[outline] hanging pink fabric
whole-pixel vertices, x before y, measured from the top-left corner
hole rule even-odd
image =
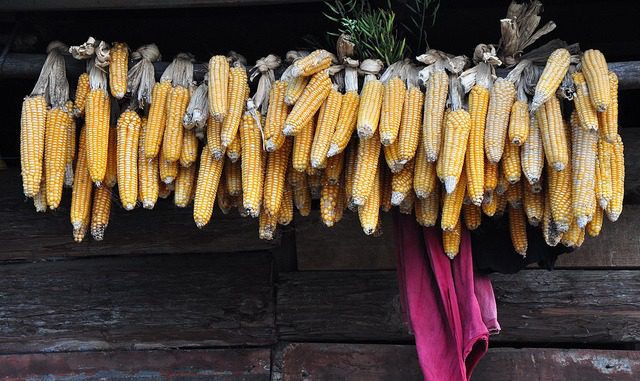
[[[462,381],[470,379],[472,371],[488,348],[489,328],[484,324],[483,315],[491,325],[492,330],[499,330],[495,310],[495,298],[491,303],[490,296],[494,294],[485,288],[492,287],[487,277],[479,282],[480,288],[476,290],[476,282],[473,271],[470,236],[467,231],[463,231],[460,254],[452,261],[444,253],[441,241],[441,231],[437,228],[420,228],[412,216],[395,213],[398,275],[404,314],[415,337],[418,356],[425,380],[441,380]],[[476,296],[476,292],[483,296],[479,300]]]

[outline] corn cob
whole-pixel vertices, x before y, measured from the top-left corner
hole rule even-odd
[[[542,221],[544,212],[544,197],[543,192],[533,192],[532,185],[527,183],[528,184],[523,184],[523,207],[528,220],[529,224],[533,226],[538,226],[541,221]]]
[[[159,193],[158,191],[158,196],[163,199],[167,199],[171,194],[171,193],[175,188],[175,184],[172,183],[168,184],[162,181],[158,181],[158,187]]]
[[[322,49],[317,49],[309,54],[294,61],[291,70],[291,76],[295,77],[304,76],[309,76],[329,68],[332,62],[333,55],[327,51]]]
[[[433,162],[428,162],[422,141],[419,144],[418,151],[415,158],[414,174],[413,179],[413,188],[418,199],[425,199],[436,193],[436,166]]]
[[[562,171],[568,163],[569,159],[566,134],[563,122],[558,98],[552,96],[543,106],[539,108],[536,114],[537,120],[540,130],[545,154],[548,164],[556,171]]]
[[[164,157],[164,151],[161,151],[158,160],[160,180],[165,184],[171,184],[175,179],[177,175],[178,167],[178,161],[167,161]]]
[[[398,137],[399,145],[399,153],[400,163],[404,164],[415,157],[417,147],[419,144],[420,136],[422,112],[424,96],[418,87],[411,87],[406,93]]]
[[[47,111],[46,121],[45,144],[44,154],[46,194],[46,202],[50,209],[56,209],[59,205],[61,198],[64,179],[67,144],[67,129],[69,114],[61,108],[56,107]]]
[[[152,91],[152,102],[149,109],[147,128],[144,151],[146,159],[151,159],[158,156],[161,144],[163,140],[164,133],[167,117],[167,101],[172,90],[172,87],[170,81],[162,81],[155,84]]]
[[[378,164],[380,149],[379,134],[374,134],[370,139],[360,139],[358,144],[357,161],[353,181],[352,200],[355,205],[364,205],[372,191],[374,183],[374,176]]]
[[[506,179],[510,184],[514,184],[520,181],[521,173],[521,168],[520,147],[514,144],[509,141],[505,142],[505,149],[502,162],[504,175]]]
[[[222,122],[216,122],[210,114],[207,123],[207,147],[211,150],[211,154],[214,159],[220,160],[224,157],[225,153],[225,147],[222,146],[221,139]]]
[[[490,92],[489,102],[486,122],[486,126],[484,142],[486,155],[490,162],[496,163],[500,161],[503,153],[505,140],[507,134],[510,115],[512,106],[515,100],[516,92],[514,84],[509,80],[498,78],[495,82]]]
[[[542,228],[543,236],[547,245],[553,247],[560,243],[563,233],[557,229],[557,225],[553,220],[551,208],[550,196],[550,192],[545,192],[544,209],[543,219],[542,223]]]
[[[544,69],[539,79],[535,89],[535,93],[531,105],[531,110],[534,111],[544,104],[550,99],[554,97],[556,92],[567,72],[570,64],[570,52],[564,48],[560,48],[551,53],[548,59]]]
[[[525,215],[522,208],[509,207],[509,225],[511,238],[513,246],[516,252],[522,256],[526,257],[528,245],[526,224]]]
[[[291,106],[295,105],[303,93],[306,87],[310,81],[311,77],[304,76],[300,76],[292,79],[288,82],[287,88],[284,97],[284,101],[286,105]]]
[[[439,213],[440,202],[439,201],[440,197],[439,196],[440,192],[434,192],[424,199],[417,198],[415,204],[415,210],[417,222],[422,226],[426,227],[435,226]]]
[[[198,228],[203,228],[209,221],[213,212],[214,203],[224,164],[224,160],[216,160],[211,155],[210,150],[206,146],[202,151],[200,158],[200,163],[196,185],[193,214],[195,223]]]
[[[583,73],[579,72],[574,72],[572,76],[575,86],[575,92],[573,99],[575,110],[577,111],[582,128],[594,130],[598,130],[598,119],[597,112],[590,99],[589,92]]]
[[[402,170],[392,175],[391,187],[392,191],[391,200],[391,204],[396,206],[401,204],[402,202],[412,191],[414,168],[415,161],[411,160],[404,166]]]
[[[610,162],[611,170],[612,198],[607,205],[606,210],[607,218],[614,223],[619,217],[622,211],[624,194],[624,178],[625,174],[624,159],[624,145],[619,135],[616,142],[612,144],[612,153]]]
[[[507,201],[511,207],[516,208],[522,208],[523,200],[523,191],[522,182],[517,182],[517,183],[509,185],[505,193]]]
[[[530,120],[527,101],[517,100],[512,105],[508,128],[509,142],[517,146],[521,146],[526,140],[529,134]]]
[[[117,145],[117,178],[120,200],[125,210],[131,210],[135,208],[138,196],[138,162],[139,142],[141,126],[141,120],[137,113],[131,109],[121,114],[117,122]]]
[[[322,188],[320,202],[320,213],[322,222],[328,227],[332,227],[336,222],[336,218],[338,211],[338,206],[339,192],[340,186],[336,184],[334,185],[325,182]]]
[[[445,119],[444,136],[442,151],[440,155],[438,168],[440,168],[438,176],[444,184],[447,193],[452,193],[458,183],[463,167],[470,129],[470,117],[468,112],[462,109],[448,113]]]
[[[398,209],[401,214],[405,214],[409,215],[413,214],[414,207],[415,201],[416,198],[414,193],[413,192],[409,192],[403,200],[398,207]]]
[[[194,129],[184,131],[183,135],[182,146],[179,161],[181,166],[185,167],[189,167],[196,161],[198,152],[198,140]]]
[[[325,72],[314,74],[298,100],[285,120],[285,124],[283,130],[283,134],[289,136],[295,136],[303,130],[313,119],[313,117],[320,108],[331,91],[332,87],[329,75]]]
[[[272,84],[272,86],[269,97],[269,102],[267,116],[264,129],[264,138],[266,142],[266,151],[271,152],[278,150],[284,142],[285,138],[282,131],[286,119],[290,109],[284,101],[287,83],[282,81],[277,81]]]
[[[602,228],[604,216],[603,218],[604,210],[598,206],[596,206],[596,210],[592,219],[586,226],[586,232],[592,237],[596,237],[599,235]]]
[[[325,172],[327,178],[327,182],[332,185],[339,184],[341,178],[344,165],[344,151],[339,154],[331,157],[327,159],[327,166]]]
[[[219,183],[219,186],[216,197],[218,207],[224,215],[228,214],[233,206],[234,197],[230,196],[227,190],[226,182],[224,176],[222,176]],[[193,190],[195,191],[195,187]]]
[[[573,218],[571,197],[572,193],[572,171],[571,164],[569,161],[569,165],[562,171],[556,171],[552,170],[547,172],[548,180],[548,187],[547,192],[550,197],[550,203],[552,218],[556,226],[556,230],[563,232],[567,231]]]
[[[440,151],[444,118],[445,105],[447,97],[449,82],[446,72],[443,70],[434,72],[429,79],[426,86],[426,91],[424,104],[423,131],[423,141],[427,156],[428,162],[435,162],[438,158]]]
[[[93,203],[91,214],[91,234],[95,241],[99,241],[103,240],[105,231],[109,222],[112,200],[112,189],[104,184],[103,186],[95,188]]]
[[[247,74],[245,68],[241,66],[234,66],[229,71],[229,78],[227,94],[227,114],[223,115],[224,119],[221,134],[221,142],[224,147],[228,147],[234,139],[242,122],[243,116],[242,114],[245,107],[245,103],[249,92],[247,81]]]
[[[260,207],[263,195],[263,165],[261,133],[253,117],[249,113],[245,113],[240,131],[243,155],[241,168],[242,172],[243,205],[249,215],[255,218],[260,214]]]
[[[351,210],[355,212],[356,206],[353,202],[352,196],[354,180],[354,176],[356,171],[357,163],[358,151],[355,140],[351,145],[346,154],[345,163],[345,172],[344,176],[345,188],[345,205]]]
[[[584,228],[589,221],[593,218],[596,206],[595,201],[596,199],[594,190],[595,184],[595,172],[598,135],[596,131],[582,128],[579,124],[572,126],[572,170],[573,182],[572,191],[573,215],[579,228]]]
[[[463,204],[462,209],[463,218],[466,226],[468,230],[475,230],[480,226],[481,222],[482,215],[482,211],[480,207],[472,204]]]
[[[395,142],[389,145],[382,147],[385,160],[388,167],[392,173],[396,173],[402,170],[403,166],[400,161],[399,154],[399,142],[397,139]]]
[[[498,182],[499,172],[497,163],[491,163],[485,157],[485,161],[484,184],[484,188],[483,203],[491,198],[497,186]]]
[[[495,188],[495,193],[501,195],[505,194],[509,187],[509,184],[504,175],[504,163],[500,163],[498,166],[498,173],[497,184]]]
[[[292,149],[292,139],[287,137],[287,140],[282,148],[267,155],[266,172],[264,182],[264,200],[263,202],[266,213],[277,217],[282,203],[283,195],[285,188],[286,173],[290,154]]]
[[[567,232],[564,233],[562,237],[560,242],[565,246],[571,248],[576,248],[580,246],[583,239],[583,236],[585,232],[583,228],[580,228],[575,220],[571,224]]]
[[[461,238],[461,224],[459,219],[453,228],[447,231],[443,231],[442,236],[443,249],[446,255],[451,259],[455,258],[459,253]]]
[[[261,213],[259,217],[259,238],[265,240],[273,240],[275,232],[277,228],[277,216],[272,216],[265,213]]]
[[[356,128],[360,98],[357,91],[347,91],[342,98],[342,102],[334,134],[331,139],[330,145],[327,156],[331,157],[336,155],[344,150],[350,140],[352,135]]]
[[[127,84],[128,62],[129,55],[128,50],[128,46],[124,43],[114,42],[109,52],[110,56],[109,71],[109,84],[111,95],[117,99],[122,99],[127,92]]]
[[[195,177],[195,165],[190,165],[192,166],[186,167],[180,166],[178,172],[175,183],[174,204],[178,207],[183,208],[187,207],[192,200],[192,196]]]
[[[380,171],[379,167],[376,167],[375,174],[371,183],[370,192],[364,204],[358,204],[358,214],[362,229],[366,235],[370,235],[374,233],[378,224],[379,214],[380,214],[379,210],[381,193],[381,186]],[[364,141],[375,140],[379,143],[379,135],[375,134],[376,138],[372,137]]]
[[[108,144],[107,159],[107,164],[104,178],[104,182],[108,187],[112,188],[116,185],[117,181],[117,130],[114,128],[109,128]]]
[[[536,183],[540,180],[544,163],[544,151],[541,134],[537,120],[534,116],[531,120],[528,136],[521,149],[521,161],[522,171],[530,184]]]
[[[209,71],[208,92],[209,113],[213,120],[221,124],[225,118],[228,108],[228,103],[227,103],[230,69],[228,61],[226,57],[221,55],[215,55],[210,58],[208,66]]]
[[[495,195],[497,204],[496,207],[495,216],[497,217],[501,217],[504,213],[508,204],[508,202],[505,194],[497,194]]]
[[[87,98],[88,94],[90,90],[89,79],[89,75],[85,72],[80,75],[78,79],[75,96],[74,105],[74,111],[73,109],[74,116],[78,117],[84,115]]]
[[[166,125],[163,139],[162,148],[165,160],[172,162],[180,160],[184,131],[184,127],[182,123],[184,114],[189,102],[189,90],[181,86],[177,86],[172,89],[167,101],[167,114]]]
[[[443,200],[442,211],[441,226],[442,230],[446,231],[454,229],[456,224],[459,220],[462,206],[466,190],[466,175],[463,173],[460,177],[458,184],[455,188],[452,193],[444,193]]]
[[[226,148],[226,154],[229,159],[233,162],[237,161],[241,158],[242,154],[242,149],[241,134],[238,132],[231,142]]]
[[[76,124],[75,119],[71,111],[73,107],[72,102],[68,100],[68,105],[66,106],[68,114],[67,120],[67,124],[65,128],[67,137],[66,142],[65,168],[64,183],[65,187],[72,187],[74,175],[73,171],[73,167],[75,159],[76,149],[77,144],[76,141]]]
[[[304,172],[311,168],[310,165],[310,156],[315,127],[314,121],[312,118],[297,136],[293,137],[293,147],[291,159],[293,165],[293,169],[300,172]]]
[[[405,95],[406,91],[404,82],[397,76],[390,79],[384,84],[384,88],[380,120],[380,138],[382,145],[386,146],[392,144],[396,140],[400,128],[401,118],[403,111],[403,105],[405,101]]]
[[[145,141],[148,128],[148,121],[146,118],[142,118],[142,126],[139,144],[138,163],[138,198],[142,203],[144,209],[153,209],[159,194],[158,182],[159,183],[158,158],[147,159],[144,149],[145,149]]]
[[[46,181],[44,175],[43,175],[39,189],[39,191],[33,198],[33,202],[35,210],[39,213],[43,213],[47,211],[46,188]]]
[[[306,171],[307,175],[308,185],[309,186],[312,199],[318,199],[319,201],[321,194],[322,182],[323,172],[318,170],[314,170],[312,171]]]
[[[107,155],[109,143],[109,132],[110,102],[109,97],[104,89],[97,88],[90,91],[88,95],[86,109],[86,138],[88,162],[89,171],[93,182],[100,184],[104,179],[107,163]]]
[[[293,193],[294,203],[299,212],[300,216],[309,216],[311,209],[311,202],[312,202],[310,190],[307,183],[307,176],[303,173],[299,173],[301,180],[297,185],[292,185],[293,189]]]
[[[334,135],[342,101],[342,94],[334,88],[333,88],[325,100],[318,113],[318,118],[310,154],[310,163],[313,168],[325,168],[327,161],[327,154],[332,136]]]
[[[496,194],[492,194],[491,197],[485,197],[482,203],[481,207],[484,214],[490,217],[493,217],[497,211],[498,199],[499,196]]]
[[[290,185],[286,185],[281,205],[279,209],[278,218],[278,224],[287,226],[293,219],[293,207],[294,209],[293,200],[293,191]]]
[[[357,127],[356,127],[358,135],[361,139],[369,139],[376,133],[379,123],[382,106],[382,102],[384,89],[382,83],[377,79],[373,78],[364,83],[360,97],[360,101],[358,109],[357,122]]]
[[[598,112],[602,112],[606,111],[612,101],[610,89],[608,81],[608,67],[604,55],[598,50],[590,49],[585,51],[582,60],[582,69],[589,91],[589,95],[591,102]]]
[[[86,128],[82,128],[79,139],[78,150],[78,159],[76,163],[76,167],[72,192],[70,214],[70,220],[74,230],[80,229],[84,223],[86,227],[89,218],[91,209],[92,183],[88,170],[86,152],[85,134]]]
[[[611,101],[606,111],[598,114],[598,118],[601,134],[607,142],[612,143],[616,142],[618,131],[618,79],[615,73],[609,71],[609,78],[610,94]]]
[[[470,132],[468,140],[468,145],[465,157],[465,164],[467,180],[467,192],[471,201],[475,205],[481,205],[484,193],[484,174],[485,170],[484,147],[484,137],[486,117],[488,111],[489,95],[489,89],[476,85],[470,90],[469,96]]]
[[[240,162],[231,162],[229,159],[225,166],[224,170],[225,174],[225,184],[228,192],[230,196],[234,197],[238,196],[242,194],[242,179],[241,166]]]
[[[612,153],[613,149],[611,144],[606,142],[604,139],[599,139],[597,145],[598,151],[596,161],[596,175],[595,192],[597,197],[598,203],[602,209],[606,209],[612,197],[612,176],[611,167]]]

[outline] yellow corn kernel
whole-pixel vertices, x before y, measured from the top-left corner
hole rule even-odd
[[[573,215],[579,228],[584,228],[588,222],[592,219],[595,212],[596,205],[595,188],[595,173],[598,135],[597,131],[583,128],[579,125],[572,125],[572,175],[573,179],[572,190],[572,201]]]
[[[152,91],[152,101],[149,110],[146,135],[145,140],[145,158],[150,159],[157,157],[163,140],[167,117],[167,101],[172,90],[171,82],[167,81],[163,81],[155,84]]]
[[[403,80],[396,76],[388,80],[384,85],[384,89],[380,119],[380,138],[382,145],[386,146],[392,144],[397,138],[400,127],[401,119],[403,112],[403,105],[405,101],[405,96],[406,90]]]
[[[331,81],[328,74],[323,71],[312,76],[307,86],[287,117],[285,123],[283,130],[283,134],[289,136],[295,136],[299,133],[312,121],[315,114],[320,108],[331,91],[332,87]]]
[[[277,216],[273,216],[266,213],[261,213],[259,217],[259,238],[265,240],[273,240],[275,232],[277,228]]]
[[[502,156],[504,148],[512,106],[515,100],[516,92],[514,84],[510,81],[499,77],[495,82],[490,92],[489,102],[486,122],[486,126],[484,142],[486,155],[489,161],[495,163],[499,162]]]
[[[327,182],[332,185],[339,184],[341,177],[344,165],[344,152],[342,152],[337,155],[331,157],[327,159],[327,166],[325,172],[327,178]]]
[[[214,204],[224,164],[224,160],[217,160],[213,158],[209,149],[206,146],[202,151],[200,158],[200,163],[196,185],[193,214],[195,223],[198,228],[203,228],[209,221],[213,212]]]
[[[338,213],[339,193],[340,185],[336,184],[332,185],[327,182],[322,187],[320,202],[320,213],[322,222],[328,227],[332,227],[336,222],[336,218]]]
[[[225,165],[224,171],[225,173],[225,185],[230,196],[235,197],[242,195],[242,177],[241,166],[240,162],[232,162],[229,160]]]
[[[107,161],[107,165],[105,174],[104,178],[104,182],[108,187],[112,188],[116,185],[117,181],[117,130],[114,128],[109,128],[108,146]]]
[[[68,115],[67,122],[65,129],[67,135],[66,142],[65,168],[64,183],[65,187],[71,187],[73,183],[73,179],[74,175],[73,171],[73,167],[75,159],[76,149],[77,144],[76,141],[76,122],[71,111],[73,107],[71,101],[68,101],[66,107]]]
[[[260,207],[263,196],[263,177],[264,173],[263,168],[263,158],[262,149],[261,132],[251,114],[245,113],[240,130],[242,149],[243,153],[241,166],[242,172],[243,205],[249,215],[255,218],[260,214]]]
[[[225,118],[228,108],[227,98],[228,96],[229,76],[230,70],[229,63],[226,57],[222,55],[215,55],[210,58],[208,65],[209,72],[208,91],[208,95],[209,113],[213,120],[221,124]]]
[[[128,57],[129,58],[128,46],[124,43],[114,42],[109,52],[110,57],[109,70],[109,84],[111,95],[117,99],[122,99],[127,92]]]
[[[213,158],[217,160],[221,160],[225,154],[225,147],[222,146],[221,140],[222,122],[216,122],[210,114],[207,123],[207,147],[211,150],[211,154]]]
[[[399,142],[397,139],[395,142],[389,145],[382,147],[385,160],[388,167],[392,173],[397,173],[403,168],[403,164],[401,164],[399,156]]]
[[[415,161],[411,160],[404,166],[402,170],[392,175],[391,187],[392,191],[391,200],[391,204],[396,206],[401,204],[402,202],[412,191],[414,168]]]
[[[458,255],[460,247],[461,237],[461,224],[459,220],[458,220],[453,228],[442,233],[443,249],[446,255],[451,259]]]
[[[540,181],[544,164],[544,151],[540,129],[536,118],[531,118],[531,119],[528,137],[521,148],[521,161],[522,171],[530,184],[534,184]]]
[[[496,188],[498,183],[499,173],[498,163],[491,163],[485,157],[485,161],[484,184],[484,188],[483,203],[487,198],[491,198]]]
[[[103,240],[105,231],[109,222],[112,200],[112,189],[104,184],[103,186],[95,188],[93,203],[91,214],[91,234],[95,241],[99,241]]]
[[[286,226],[290,224],[293,219],[293,211],[294,207],[293,200],[293,191],[290,185],[286,185],[281,205],[279,209],[278,218],[278,224]]]
[[[549,193],[550,199],[551,216],[557,230],[561,232],[566,232],[573,218],[571,197],[572,193],[572,171],[571,164],[569,161],[569,165],[562,171],[557,171],[553,170],[547,171],[548,183],[547,193]]]
[[[277,217],[279,213],[279,209],[282,203],[283,196],[285,189],[286,172],[288,167],[289,158],[292,148],[292,138],[287,138],[285,143],[281,149],[267,154],[267,159],[265,176],[264,181],[264,207],[266,213]]]
[[[470,129],[470,115],[466,110],[460,109],[448,113],[445,119],[444,136],[442,151],[438,160],[438,176],[444,184],[447,193],[452,193],[456,187],[460,177],[463,167]]]
[[[65,167],[67,144],[67,133],[66,128],[70,117],[67,112],[60,108],[56,107],[49,110],[46,117],[44,160],[45,168],[44,172],[46,188],[46,202],[50,209],[55,209],[59,206],[61,198],[64,180]]]
[[[300,132],[300,133],[293,138],[292,164],[295,171],[303,172],[310,168],[310,156],[315,127],[316,126],[312,118],[307,124]]]
[[[371,79],[364,84],[360,95],[360,100],[357,119],[357,127],[356,127],[358,135],[361,139],[369,139],[376,133],[379,123],[382,106],[383,95],[384,89],[382,83],[377,79]]]
[[[198,148],[198,140],[194,129],[184,131],[183,136],[182,145],[179,162],[181,166],[186,167],[190,166],[197,160]]]
[[[148,129],[148,121],[146,118],[142,118],[142,126],[139,144],[138,163],[138,198],[142,203],[144,209],[153,209],[159,195],[159,167],[157,158],[148,159],[145,154],[145,142]]]
[[[484,141],[485,126],[489,100],[489,90],[476,84],[471,90],[469,96],[470,130],[465,158],[465,164],[467,180],[467,192],[471,201],[475,205],[481,205],[484,193],[484,174],[485,170]]]
[[[193,189],[195,177],[195,172],[196,166],[192,165],[188,167],[180,166],[178,172],[175,183],[174,203],[177,207],[184,208],[188,206],[192,200]]]
[[[416,219],[418,223],[422,226],[427,227],[435,226],[439,215],[440,200],[439,196],[440,192],[434,192],[424,199],[416,198],[415,207]]]
[[[537,119],[541,134],[545,154],[548,164],[556,171],[563,171],[569,160],[568,149],[568,145],[565,128],[562,118],[559,101],[557,97],[551,97],[543,106],[539,108],[536,114]]]
[[[624,147],[621,139],[619,136],[616,142],[612,144],[612,154],[610,162],[611,170],[612,198],[607,205],[606,210],[607,216],[610,221],[615,222],[619,217],[622,211],[624,194],[624,178],[625,174],[624,159]]]
[[[354,142],[347,151],[346,155],[345,164],[345,173],[344,177],[345,185],[345,203],[350,210],[355,209],[355,205],[353,202],[352,198],[354,179],[355,174],[357,165],[358,155],[358,150]]]
[[[413,182],[414,180],[413,188],[418,199],[425,199],[435,193],[437,181],[436,180],[436,167],[435,163],[430,162],[427,160],[426,153],[423,147],[422,138],[420,141],[415,159]]]
[[[522,182],[517,182],[517,183],[509,185],[505,193],[506,198],[508,203],[514,208],[521,208],[523,203],[523,191]]]
[[[597,145],[598,151],[596,161],[596,176],[595,191],[598,203],[602,209],[606,209],[612,197],[611,161],[613,146],[603,139],[599,139]]]
[[[305,76],[299,76],[290,80],[288,83],[284,98],[285,104],[289,106],[293,106],[299,99],[303,93],[306,87],[310,81],[311,77]]]
[[[46,188],[46,182],[44,176],[43,176],[40,184],[39,191],[33,198],[33,202],[35,210],[39,213],[43,213],[47,211]]]
[[[582,72],[576,72],[572,74],[575,87],[575,93],[573,97],[573,102],[579,117],[581,127],[586,129],[597,130],[598,128],[598,119],[597,112],[590,99],[588,86]]]
[[[312,202],[310,190],[307,181],[307,177],[304,173],[298,172],[300,176],[300,182],[295,185],[292,184],[293,189],[293,193],[294,203],[299,212],[301,216],[309,216],[311,209],[311,202]],[[296,170],[291,172],[297,172]]]
[[[243,117],[242,113],[244,109],[248,91],[247,74],[244,67],[232,67],[229,71],[229,78],[227,94],[227,113],[224,117],[221,133],[221,143],[223,147],[228,147],[234,139],[241,124]]]
[[[436,71],[430,77],[426,85],[426,91],[424,103],[423,126],[423,141],[428,161],[431,162],[438,160],[442,138],[442,132],[444,121],[445,106],[448,92],[449,80],[448,76],[445,71]]]
[[[597,206],[594,215],[592,219],[586,226],[586,232],[592,237],[597,237],[600,233],[602,228],[603,222],[603,215],[604,213],[603,209]]]
[[[403,164],[414,158],[420,139],[422,111],[424,99],[424,96],[418,87],[411,87],[406,93],[398,137],[399,145],[399,153],[400,163]]]
[[[495,214],[496,217],[501,217],[504,213],[508,204],[507,198],[505,194],[496,194],[495,197],[497,202]]]
[[[183,117],[189,102],[189,90],[181,85],[173,88],[167,101],[167,114],[166,125],[163,139],[162,148],[165,160],[172,162],[179,160],[181,152],[184,132]]]
[[[567,232],[564,233],[561,239],[561,243],[565,246],[571,248],[576,248],[580,246],[584,238],[585,229],[579,227],[575,219],[571,224]]]
[[[370,139],[359,139],[357,151],[357,159],[353,182],[352,196],[352,200],[355,205],[364,205],[372,191],[374,184],[374,177],[378,163],[380,151],[380,147],[379,134],[374,134]]]
[[[178,167],[178,161],[167,161],[164,157],[164,151],[161,151],[158,160],[160,180],[165,184],[171,184],[175,179],[177,175]]]
[[[323,49],[317,49],[309,54],[294,61],[292,65],[291,75],[294,77],[305,76],[309,76],[329,68],[332,62],[332,54]]]
[[[72,191],[70,214],[70,220],[74,230],[80,229],[84,223],[86,226],[90,216],[92,191],[92,182],[88,170],[86,151],[85,135],[86,128],[82,128],[79,139],[78,150],[78,159],[76,163],[76,167]]]
[[[517,146],[521,146],[526,140],[529,134],[530,120],[528,109],[528,105],[526,101],[516,100],[513,104],[511,111],[508,130],[509,142]]]
[[[462,209],[463,218],[466,226],[468,230],[474,230],[478,228],[481,224],[482,212],[481,207],[471,204],[463,204]]]
[[[523,207],[528,220],[529,224],[533,226],[538,226],[541,221],[542,221],[544,213],[544,196],[543,192],[534,192],[533,186],[528,183],[523,184]]]
[[[608,78],[609,78],[610,95],[611,101],[607,110],[598,114],[598,119],[600,127],[601,136],[609,143],[614,143],[618,134],[618,79],[615,73],[609,72]]]
[[[242,149],[241,134],[238,132],[231,142],[226,148],[226,154],[229,159],[233,162],[237,161],[241,158],[242,154]]]
[[[514,144],[509,141],[505,142],[505,148],[502,162],[504,175],[506,179],[510,184],[514,184],[520,181],[521,173],[521,166],[520,147]]]
[[[135,208],[138,196],[138,161],[139,143],[141,127],[141,120],[136,112],[132,110],[128,110],[121,114],[117,122],[117,178],[120,200],[125,210],[131,210]]]
[[[310,154],[310,163],[313,168],[325,168],[327,161],[327,155],[332,136],[334,135],[342,101],[342,94],[333,88],[318,111],[318,118]]]
[[[87,99],[88,94],[90,90],[89,79],[89,75],[85,72],[80,75],[78,79],[75,95],[74,104],[74,108],[73,112],[76,117],[84,115],[85,111],[85,107]]]
[[[368,196],[364,204],[358,204],[358,214],[362,229],[366,235],[370,235],[374,233],[378,224],[380,211],[379,211],[381,192],[381,180],[379,167],[376,167],[375,173],[371,182],[371,188]],[[377,141],[379,145],[379,135],[375,134]],[[372,137],[364,141],[364,142],[375,139]]]
[[[442,211],[441,226],[442,230],[446,231],[454,229],[459,220],[462,206],[466,190],[466,175],[462,173],[459,181],[452,193],[444,193],[443,200]]]
[[[548,58],[544,69],[540,77],[536,86],[534,96],[532,100],[531,108],[532,112],[536,110],[550,99],[554,97],[557,90],[565,76],[569,68],[570,62],[570,53],[567,49],[562,48],[554,50]]]
[[[611,95],[608,78],[608,68],[606,60],[604,56],[599,50],[590,49],[585,51],[582,60],[582,69],[589,91],[589,95],[591,102],[598,112],[602,112],[606,111],[611,102]]]
[[[513,246],[516,252],[522,256],[526,257],[528,245],[526,223],[525,214],[522,208],[516,208],[509,206],[509,225],[511,238]]]
[[[107,163],[107,156],[109,140],[110,99],[106,92],[102,89],[94,89],[89,92],[86,107],[86,138],[88,162],[89,171],[93,182],[100,184],[104,179]]]
[[[497,211],[498,199],[499,196],[496,194],[491,194],[491,197],[485,197],[482,203],[481,207],[484,214],[490,217],[493,217]]]
[[[342,103],[336,126],[335,131],[331,139],[330,146],[327,155],[329,157],[335,156],[346,148],[356,128],[360,97],[356,91],[347,91],[342,98]]]
[[[287,83],[282,81],[275,81],[272,85],[269,98],[269,102],[267,115],[264,128],[264,139],[266,142],[266,151],[271,152],[278,150],[284,142],[285,138],[282,132],[286,118],[289,112],[289,107],[284,101],[287,85]]]

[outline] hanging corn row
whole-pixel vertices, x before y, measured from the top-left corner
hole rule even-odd
[[[130,55],[126,43],[109,44],[92,40],[70,49],[75,58],[88,59],[87,72],[80,76],[74,102],[69,102],[61,44],[53,44],[37,85],[23,103],[21,133],[21,161],[25,196],[33,198],[38,212],[59,207],[63,180],[72,185],[71,218],[74,239],[81,242],[88,230],[97,241],[104,237],[114,199],[127,211],[138,206],[153,210],[158,198],[173,196],[176,207],[192,207],[195,226],[202,229],[211,221],[216,203],[224,215],[237,210],[242,217],[258,218],[259,238],[272,240],[279,226],[291,223],[294,209],[302,216],[309,215],[313,199],[319,199],[320,218],[327,227],[334,227],[348,210],[357,213],[365,235],[381,233],[381,214],[397,206],[401,213],[414,214],[419,225],[442,227],[445,251],[452,259],[458,252],[461,228],[477,229],[485,218],[508,217],[514,250],[526,256],[528,225],[538,227],[549,245],[581,246],[586,234],[595,237],[601,232],[604,216],[616,222],[622,210],[624,190],[624,149],[618,130],[617,77],[609,71],[603,54],[595,49],[580,53],[577,47],[555,40],[516,59],[496,53],[509,51],[508,46],[477,45],[471,64],[467,58],[432,49],[414,59],[403,59],[383,69],[383,61],[369,58],[358,61],[348,36],[342,35],[335,55],[325,50],[288,52],[284,61],[272,54],[259,60],[247,73],[245,58],[237,54],[211,56],[204,82],[196,84],[193,79],[193,57],[180,53],[155,83],[153,64],[160,56],[156,45],[145,45]],[[497,78],[494,69],[505,61],[511,70],[505,78]],[[257,81],[257,88],[251,96],[251,82]],[[130,57],[135,62],[127,72]]]

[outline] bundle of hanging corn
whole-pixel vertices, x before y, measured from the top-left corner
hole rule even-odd
[[[617,79],[598,50],[581,50],[556,39],[534,50],[525,49],[556,26],[552,22],[538,30],[540,3],[512,4],[502,22],[502,38],[499,45],[479,44],[470,59],[431,49],[411,60],[403,49],[375,56],[357,56],[361,51],[348,34],[339,36],[335,55],[326,50],[288,52],[284,60],[270,53],[247,71],[246,60],[236,53],[211,56],[203,82],[195,84],[192,56],[180,53],[155,83],[153,63],[161,58],[156,45],[146,45],[129,55],[127,44],[99,42],[93,39],[70,49],[75,58],[88,59],[87,72],[79,76],[75,102],[69,103],[62,44],[52,44],[37,85],[23,103],[21,134],[21,160],[25,196],[33,198],[38,212],[59,206],[63,183],[73,184],[71,211],[74,238],[80,242],[89,228],[96,241],[103,238],[114,199],[126,210],[155,207],[158,197],[167,198],[172,192],[175,205],[183,209],[193,203],[193,218],[197,228],[204,228],[212,218],[216,202],[223,214],[236,209],[242,217],[259,218],[259,238],[273,239],[279,226],[291,223],[296,208],[301,216],[309,215],[313,199],[319,199],[320,218],[326,226],[336,226],[347,209],[357,213],[365,235],[380,233],[380,214],[398,206],[400,213],[414,214],[420,226],[441,226],[446,254],[452,258],[458,253],[461,226],[474,230],[486,219],[507,215],[514,247],[523,257],[527,251],[527,223],[539,227],[548,245],[581,246],[587,232],[593,238],[600,233],[604,217],[616,222],[622,210],[624,190],[623,144],[618,133]],[[496,66],[511,68],[505,78],[496,77]],[[250,83],[257,80],[257,89],[251,96]],[[81,127],[76,140],[76,122]]]

